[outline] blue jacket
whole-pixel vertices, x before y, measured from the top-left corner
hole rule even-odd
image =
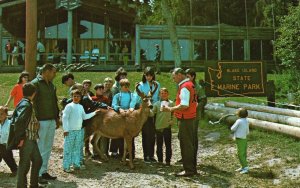
[[[135,93],[127,92],[122,92],[121,90],[121,92],[114,95],[112,103],[112,108],[117,112],[118,112],[120,108],[126,110],[130,108],[135,108],[137,101],[137,97]]]

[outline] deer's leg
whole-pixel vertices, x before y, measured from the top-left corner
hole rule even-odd
[[[94,141],[93,146],[96,152],[99,154],[100,158],[104,160],[104,161],[108,161],[108,160],[107,156],[103,154],[101,150],[99,149],[98,144],[99,141],[101,136],[99,133],[95,133],[94,136]]]
[[[123,155],[122,159],[123,165],[126,165],[126,161],[127,149],[127,147],[128,149],[126,140],[124,137],[124,148]]]
[[[132,139],[133,141],[132,137],[129,136],[125,138],[125,143],[126,143],[129,155],[129,163],[130,169],[134,169],[133,161],[132,152]],[[125,158],[126,160],[126,155]]]
[[[92,155],[89,149],[90,135],[89,130],[87,130],[86,126],[85,128],[84,140],[85,144],[85,155],[87,156],[91,156]]]

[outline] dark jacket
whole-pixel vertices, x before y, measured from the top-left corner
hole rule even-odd
[[[12,116],[9,136],[7,144],[7,149],[11,150],[13,149],[17,149],[17,147],[21,140],[24,140],[26,137],[26,130],[30,121],[32,115],[33,109],[32,104],[29,99],[25,98],[23,98],[18,104],[15,109]]]
[[[34,105],[33,105],[37,119],[40,121],[45,120],[54,120],[59,118],[59,110],[57,102],[56,88],[51,81],[47,83],[42,77],[43,76],[38,75],[32,82],[36,87],[36,95],[34,99]]]

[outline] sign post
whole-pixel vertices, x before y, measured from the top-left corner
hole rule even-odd
[[[81,1],[79,0],[56,0],[56,8],[65,8],[68,12],[68,26],[67,43],[67,64],[71,64],[72,62],[72,47],[73,29],[73,17],[72,10],[76,9],[77,7],[81,6]]]
[[[262,62],[218,62],[215,64],[206,66],[206,70],[205,79],[209,85],[206,89],[206,95],[210,97],[219,97],[242,96],[266,96],[266,73],[265,64]]]

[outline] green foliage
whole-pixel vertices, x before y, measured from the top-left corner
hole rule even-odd
[[[299,21],[300,15],[300,6],[296,7],[290,7],[289,15],[285,16],[281,21],[281,25],[278,31],[280,34],[279,38],[277,39],[275,44],[277,49],[276,52],[277,57],[281,60],[283,65],[288,68],[292,69],[296,69],[299,70],[300,68],[300,25]]]
[[[283,71],[279,74],[275,74],[277,75],[272,77],[275,82],[276,93],[276,97],[277,99],[281,98],[285,100],[287,100],[287,96],[290,92],[293,95],[294,99],[293,103],[298,104],[300,104],[300,84],[299,82],[300,78],[300,74],[298,70],[294,69],[288,69],[284,70],[281,70]]]

